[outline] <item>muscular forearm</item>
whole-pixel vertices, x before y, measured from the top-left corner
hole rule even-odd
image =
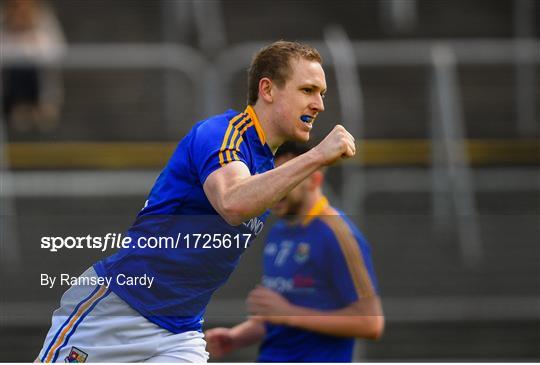
[[[231,329],[231,334],[233,341],[233,348],[239,348],[253,345],[261,341],[265,334],[265,327],[262,322],[250,319],[236,326]]]
[[[323,141],[309,151],[289,161],[277,168],[257,175],[252,176],[247,166],[239,161],[233,161],[211,173],[203,184],[204,191],[214,209],[231,225],[238,225],[247,220],[259,215],[279,201],[291,190],[302,181],[322,166],[331,164],[340,159],[354,156],[355,152],[354,138],[342,126],[338,125],[326,136]]]
[[[229,217],[233,216],[233,221],[238,224],[246,220],[261,214],[280,200],[292,189],[304,179],[322,166],[321,160],[316,150],[311,150],[306,153],[298,157],[291,160],[277,168],[264,173],[244,178],[235,182],[232,186],[229,187],[224,197],[225,201],[224,205],[229,207]]]

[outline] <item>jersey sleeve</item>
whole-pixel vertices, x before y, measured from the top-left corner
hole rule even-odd
[[[369,247],[359,232],[355,231],[338,216],[328,217],[331,222],[328,222],[326,236],[327,242],[329,269],[330,271],[329,276],[340,300],[346,305],[354,302],[360,299],[378,295],[377,285],[370,254]]]
[[[229,122],[225,120],[210,120],[202,124],[197,130],[193,137],[191,148],[191,158],[198,175],[201,186],[205,182],[209,175],[216,170],[234,161],[241,161],[249,167],[249,153],[243,139],[244,114],[240,114]]]

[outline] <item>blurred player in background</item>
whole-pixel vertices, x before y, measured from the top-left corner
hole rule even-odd
[[[264,250],[264,274],[261,285],[250,293],[247,300],[248,310],[256,316],[232,328],[215,328],[206,332],[207,348],[211,356],[218,358],[236,349],[262,342],[257,362],[351,362],[355,338],[377,339],[383,334],[384,318],[376,287],[376,280],[368,244],[358,229],[340,212],[330,206],[321,189],[325,174],[320,168],[289,192],[273,209],[274,213],[281,218],[269,233]],[[280,166],[308,151],[305,145],[286,143],[276,153],[276,166]]]
[[[61,306],[53,315],[52,325],[37,360],[44,362],[68,361],[109,362],[203,362],[207,360],[202,330],[205,309],[214,291],[224,284],[236,266],[245,246],[227,246],[224,236],[257,235],[261,231],[269,208],[282,199],[288,192],[321,167],[355,154],[354,138],[341,126],[336,126],[318,146],[274,169],[274,152],[287,140],[308,141],[315,117],[324,110],[323,97],[326,91],[326,83],[319,53],[309,46],[280,40],[261,50],[252,61],[248,76],[248,105],[243,113],[231,110],[198,123],[181,142],[157,180],[144,207],[126,235],[137,242],[142,238],[183,236],[178,247],[153,248],[132,246],[96,263],[81,276],[88,279],[112,279],[110,286],[102,285],[72,286],[62,297]],[[122,285],[116,279],[144,276],[155,278],[152,285]],[[218,239],[208,248],[195,245],[196,235],[206,234]]]

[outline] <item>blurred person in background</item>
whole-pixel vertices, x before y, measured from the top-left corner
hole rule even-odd
[[[54,128],[58,122],[60,110],[63,100],[63,93],[60,75],[57,71],[40,66],[40,63],[53,62],[61,57],[66,47],[66,42],[58,21],[50,7],[44,1],[26,0],[6,0],[2,5],[0,29],[2,48],[2,98],[3,116],[14,130],[18,132],[26,132],[33,129],[44,131]]]
[[[207,349],[212,357],[219,358],[236,349],[261,342],[257,362],[352,362],[354,338],[377,339],[383,334],[384,318],[380,300],[377,294],[376,279],[372,263],[369,245],[360,232],[342,213],[330,206],[322,191],[324,171],[320,168],[298,185],[273,207],[272,212],[282,219],[269,231],[264,250],[264,271],[261,285],[254,289],[247,298],[248,310],[255,316],[232,328],[217,328],[206,331]],[[285,143],[276,153],[276,167],[308,151],[307,145]]]

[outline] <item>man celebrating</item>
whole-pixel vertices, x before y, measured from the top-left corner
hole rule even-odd
[[[380,301],[376,293],[375,279],[369,247],[358,229],[339,212],[329,205],[321,190],[324,177],[322,170],[317,170],[293,189],[273,208],[274,213],[283,219],[274,226],[268,236],[264,251],[264,273],[262,285],[253,290],[248,297],[248,308],[255,316],[233,328],[216,328],[206,332],[208,347],[211,356],[220,357],[236,349],[261,342],[258,362],[351,362],[355,337],[373,339],[379,338],[382,334],[384,322]],[[307,151],[305,145],[286,143],[276,153],[276,165],[280,166]]]
[[[354,138],[341,126],[336,126],[320,144],[308,152],[274,169],[274,153],[286,140],[307,141],[315,119],[324,109],[323,100],[326,84],[320,53],[308,46],[292,42],[278,41],[261,50],[253,59],[248,76],[248,105],[244,112],[229,111],[198,123],[180,143],[152,189],[145,205],[126,235],[136,242],[153,237],[177,237],[177,246],[152,248],[134,245],[94,264],[83,276],[112,278],[110,286],[72,287],[62,297],[61,306],[53,315],[52,325],[38,359],[43,362],[67,361],[74,357],[91,362],[202,362],[207,360],[202,331],[203,314],[213,292],[222,286],[236,266],[247,243],[242,238],[257,235],[264,224],[267,209],[279,201],[292,189],[320,167],[355,154]],[[144,274],[155,278],[152,287],[119,285],[115,277],[136,277]]]

